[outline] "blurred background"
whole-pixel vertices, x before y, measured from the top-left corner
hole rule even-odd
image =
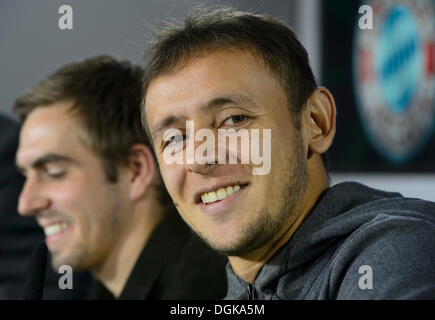
[[[435,120],[435,74],[434,67],[435,53],[434,0],[387,0],[375,1],[337,0],[234,0],[230,1],[158,0],[100,0],[86,1],[0,0],[0,112],[14,119],[12,108],[15,99],[42,79],[64,64],[99,54],[110,54],[143,65],[143,51],[146,46],[150,28],[164,18],[183,16],[194,4],[217,5],[229,5],[239,9],[268,14],[281,20],[293,29],[309,52],[311,64],[319,84],[329,88],[336,100],[338,110],[336,138],[329,154],[332,184],[347,180],[355,180],[380,189],[398,191],[407,196],[435,201],[435,134],[433,129]],[[60,5],[69,4],[73,10],[73,30],[61,30],[58,25]],[[0,128],[1,136],[7,135],[6,128]]]
[[[294,30],[309,52],[312,67],[319,83],[329,88],[335,97],[338,109],[336,139],[329,153],[332,183],[350,179],[360,181],[382,189],[397,190],[408,196],[418,197],[435,201],[435,137],[433,128],[435,119],[434,50],[435,37],[433,0],[385,0],[375,1],[339,0],[253,0],[202,1],[186,0],[92,0],[59,1],[25,0],[18,1],[0,0],[0,112],[12,116],[12,104],[18,96],[65,63],[104,53],[126,58],[143,65],[143,52],[147,42],[150,28],[163,18],[183,16],[193,5],[200,3],[207,5],[230,5],[239,9],[268,14],[283,21]],[[73,10],[73,30],[61,30],[58,26],[59,6],[69,4]],[[372,8],[371,21],[364,10],[358,11],[365,4]],[[370,26],[374,29],[360,29],[360,19],[363,27]]]

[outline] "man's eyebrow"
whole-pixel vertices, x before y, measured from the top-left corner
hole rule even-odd
[[[72,158],[51,153],[47,153],[39,158],[32,162],[31,167],[36,169],[40,168],[49,163],[68,162],[73,162]],[[25,170],[22,166],[17,165],[18,170],[24,174]]]
[[[35,168],[37,168],[43,166],[48,163],[63,162],[73,162],[73,160],[72,159],[68,157],[55,154],[51,153],[49,153],[39,158],[32,163],[32,167]]]
[[[252,108],[257,108],[258,106],[254,99],[246,95],[240,94],[231,94],[226,96],[214,98],[204,105],[199,108],[199,112],[206,113],[212,111],[225,105],[233,104],[236,105],[241,105]]]
[[[204,114],[206,113],[230,104],[238,105],[242,105],[251,108],[258,108],[257,102],[249,96],[240,94],[231,94],[229,95],[223,96],[212,99],[204,105],[200,106],[198,110],[199,112]],[[184,123],[187,119],[186,117],[178,116],[169,116],[158,123],[152,133],[152,138],[156,139],[160,133],[175,123],[180,122]]]
[[[169,116],[158,123],[152,133],[152,138],[155,139],[160,133],[161,132],[175,123],[182,122],[183,124],[187,120],[185,117],[175,116]]]

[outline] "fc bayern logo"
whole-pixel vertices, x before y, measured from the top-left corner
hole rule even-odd
[[[373,10],[374,29],[359,30],[357,26],[354,46],[353,65],[354,85],[359,113],[366,132],[374,147],[388,160],[398,163],[405,162],[419,153],[431,135],[435,120],[435,11],[431,0],[375,0],[366,2]]]

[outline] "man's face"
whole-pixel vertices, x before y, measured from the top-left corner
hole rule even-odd
[[[100,158],[83,144],[79,136],[81,129],[78,119],[66,110],[71,104],[62,102],[51,106],[38,108],[29,114],[21,129],[19,148],[17,154],[17,164],[26,176],[26,181],[19,199],[19,211],[21,215],[34,215],[46,234],[46,243],[52,255],[52,264],[56,269],[61,265],[70,265],[74,270],[88,269],[102,263],[122,227],[123,196],[119,184],[109,183],[106,178]]]
[[[300,202],[306,187],[306,151],[300,134],[294,129],[285,93],[277,80],[264,66],[263,61],[251,53],[234,50],[228,50],[194,56],[184,65],[169,74],[159,75],[151,81],[146,94],[145,106],[146,118],[165,184],[182,217],[210,246],[227,255],[234,256],[244,255],[281,236],[290,226],[295,217],[293,211]],[[185,132],[186,120],[194,121],[195,130],[206,128],[213,130],[217,137],[217,129],[261,129],[271,129],[271,169],[267,175],[253,175],[253,162],[246,164],[204,164],[169,164],[164,160],[165,136],[174,128]],[[209,193],[228,186],[233,188],[224,199],[205,204],[202,199],[206,195],[213,200],[214,196]],[[174,139],[171,143],[182,143],[180,139]],[[260,142],[259,150],[263,150]],[[201,142],[195,142],[196,146]]]

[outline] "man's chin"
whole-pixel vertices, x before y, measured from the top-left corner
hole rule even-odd
[[[254,244],[248,243],[250,244],[233,245],[229,245],[225,246],[215,247],[215,250],[219,253],[223,255],[231,257],[232,256],[242,257],[248,255],[260,247],[261,247],[262,244]]]
[[[218,253],[225,256],[243,256],[248,254],[262,246],[264,244],[262,241],[258,241],[256,237],[252,236],[253,237],[245,237],[242,239],[229,239],[224,236],[217,239],[213,240],[202,237],[202,238],[208,245],[211,248]],[[223,238],[226,241],[222,241]]]
[[[213,249],[219,253],[226,256],[247,256],[268,243],[274,239],[282,227],[282,221],[285,221],[284,217],[280,217],[279,219],[271,219],[272,214],[267,214],[265,210],[262,210],[254,219],[242,227],[235,228],[230,232],[222,232],[205,237],[200,234],[199,236]]]
[[[83,268],[81,266],[77,261],[77,260],[60,253],[51,253],[51,265],[54,270],[54,271],[58,271],[60,267],[65,266],[69,266],[74,272],[78,271],[82,271]]]
[[[53,270],[58,271],[61,266],[66,265],[73,267],[71,265],[67,263],[62,260],[52,258],[51,265],[53,269]]]

